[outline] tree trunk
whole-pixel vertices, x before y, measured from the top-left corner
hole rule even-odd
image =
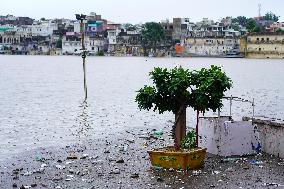
[[[197,117],[196,130],[196,146],[198,149],[199,135],[199,128],[198,130],[199,124],[199,111],[197,111]]]
[[[175,115],[176,126],[175,129],[175,135],[176,139],[175,143],[176,147],[180,148],[182,139],[186,136],[186,109],[185,107],[181,113],[180,111],[180,115],[176,114]]]

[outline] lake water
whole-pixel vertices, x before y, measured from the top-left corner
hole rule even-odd
[[[173,120],[174,116],[169,113],[162,115],[153,112],[139,111],[135,102],[135,91],[147,84],[151,83],[147,74],[155,67],[169,67],[181,66],[191,69],[198,69],[204,67],[208,67],[212,64],[222,66],[234,83],[234,87],[226,95],[238,96],[250,100],[255,99],[255,114],[284,119],[283,113],[284,107],[284,60],[271,60],[195,58],[170,58],[116,57],[87,57],[88,105],[81,105],[84,97],[82,64],[80,57],[68,56],[0,56],[0,159],[8,158],[17,153],[41,147],[64,145],[102,137],[109,133],[118,133],[127,130],[142,128],[146,126],[152,128],[161,128],[165,125],[169,125],[169,120]],[[250,116],[252,112],[251,104],[246,103],[237,103],[233,102],[233,115],[237,120],[242,116]],[[195,113],[188,110],[188,126],[194,126]],[[223,114],[228,113],[228,102],[224,102]]]

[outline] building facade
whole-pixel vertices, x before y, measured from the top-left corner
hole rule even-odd
[[[240,48],[242,53],[244,53],[247,58],[284,58],[284,34],[282,33],[261,33],[259,34],[250,34],[244,37],[241,41]]]
[[[188,38],[185,43],[183,47],[184,51],[183,53],[189,56],[224,56],[234,50],[238,50],[240,41],[238,38],[226,37],[221,37],[219,38],[213,37],[211,38]]]

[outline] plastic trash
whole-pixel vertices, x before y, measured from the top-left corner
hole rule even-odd
[[[71,155],[66,158],[69,160],[73,160],[78,159],[78,157],[74,155]]]
[[[42,163],[41,168],[43,168],[47,167],[47,164],[43,164]]]
[[[252,160],[250,162],[251,165],[262,165],[264,163],[262,161]]]
[[[157,171],[161,170],[163,168],[159,166],[153,166],[153,168]]]
[[[275,183],[264,183],[263,186],[274,186],[276,187],[281,186],[279,184]]]
[[[220,171],[213,171],[212,174],[216,174],[216,175],[220,173]]]
[[[226,162],[235,162],[241,159],[242,158],[225,158],[221,160],[221,163]]]
[[[29,176],[33,174],[33,172],[29,171],[25,173],[24,172],[24,176]]]
[[[154,131],[154,135],[158,137],[163,135],[163,131]]]
[[[37,154],[35,157],[35,160],[38,161],[42,161],[42,159],[41,155]]]
[[[67,168],[64,166],[58,165],[54,166],[58,169],[62,169],[60,170]]]

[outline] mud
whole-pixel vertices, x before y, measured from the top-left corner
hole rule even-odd
[[[168,145],[170,137],[165,134],[160,137],[153,136],[154,130],[149,129],[126,131],[122,134],[106,135],[99,139],[85,141],[81,144],[76,144],[59,148],[39,148],[36,150],[18,154],[12,158],[0,162],[0,176],[1,180],[0,185],[0,189],[17,188],[64,188],[77,189],[112,188],[110,189],[123,188],[129,189],[136,188],[175,188],[179,189],[184,188],[284,188],[284,171],[283,160],[266,154],[245,157],[231,158],[223,158],[208,154],[207,155],[204,168],[200,170],[193,170],[186,172],[171,170],[155,169],[151,167],[147,151],[155,147],[160,147]]]

